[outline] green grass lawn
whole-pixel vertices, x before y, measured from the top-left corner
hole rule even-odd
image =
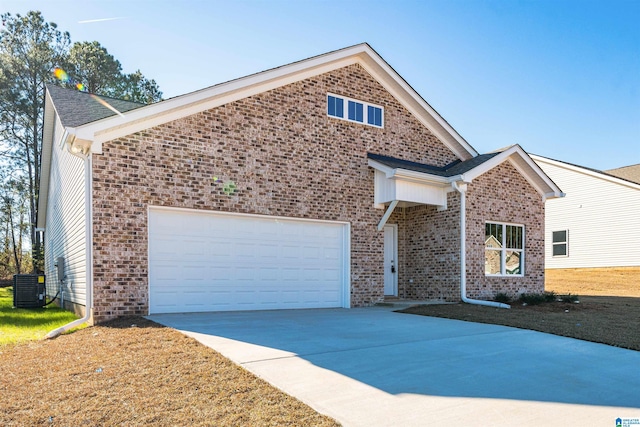
[[[44,308],[24,309],[17,309],[13,308],[13,288],[9,287],[7,288],[0,288],[0,347],[8,344],[41,339],[50,331],[66,324],[78,318],[77,316],[52,304]]]

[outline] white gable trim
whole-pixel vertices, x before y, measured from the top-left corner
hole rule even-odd
[[[640,191],[640,184],[639,184],[606,174],[578,166],[536,155],[531,154],[531,158],[537,163],[545,163],[578,173],[586,175],[617,184],[635,189]]]
[[[400,168],[392,168],[372,159],[368,159],[368,165],[376,170],[374,185],[374,203],[376,208],[383,208],[385,204],[393,200],[399,200],[404,203],[417,204],[430,204],[446,207],[446,192],[451,191],[452,183],[471,183],[478,177],[506,161],[510,163],[539,193],[543,200],[565,196],[560,189],[527,154],[520,146],[514,145],[465,173],[447,177]],[[402,185],[414,188],[411,192],[402,191]],[[409,197],[398,196],[402,194]]]
[[[219,106],[286,85],[354,64],[359,64],[421,122],[430,131],[461,159],[467,160],[479,154],[367,44],[361,44],[249,76],[204,89],[124,113],[124,117],[114,116],[84,125],[70,131],[78,140],[91,142],[91,152],[101,153],[104,142],[121,137]]]
[[[470,182],[474,179],[504,162],[508,160],[513,167],[542,195],[544,199],[563,197],[565,196],[560,189],[553,181],[533,160],[519,145],[513,145],[492,158],[462,175],[465,182]]]

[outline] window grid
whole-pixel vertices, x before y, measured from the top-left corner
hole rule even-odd
[[[501,223],[485,223],[485,274],[489,276],[524,276],[524,226],[520,225]]]
[[[568,230],[562,230],[558,231],[552,231],[552,257],[568,257]]]
[[[327,115],[331,117],[368,125],[376,127],[383,128],[384,116],[384,111],[383,107],[346,97],[333,94],[327,94]]]

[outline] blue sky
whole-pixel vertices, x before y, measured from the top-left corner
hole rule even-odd
[[[25,13],[29,10],[41,10],[45,18],[71,34],[72,41],[98,41],[122,63],[125,73],[140,69],[146,77],[155,79],[167,98],[366,41],[479,152],[488,152],[517,142],[528,152],[603,170],[640,163],[640,0],[544,0],[528,1],[508,0],[486,1],[459,0],[387,1],[312,1],[306,0],[264,1],[128,0],[76,1],[0,0],[0,12]],[[120,19],[84,23],[80,22],[108,18]]]

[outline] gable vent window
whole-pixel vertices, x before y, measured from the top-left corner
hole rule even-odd
[[[327,99],[327,112],[328,116],[349,121],[370,125],[376,127],[382,128],[384,119],[384,111],[383,107],[337,95],[328,94]]]
[[[552,253],[554,257],[564,257],[568,256],[568,230],[563,230],[559,231],[552,231]]]

